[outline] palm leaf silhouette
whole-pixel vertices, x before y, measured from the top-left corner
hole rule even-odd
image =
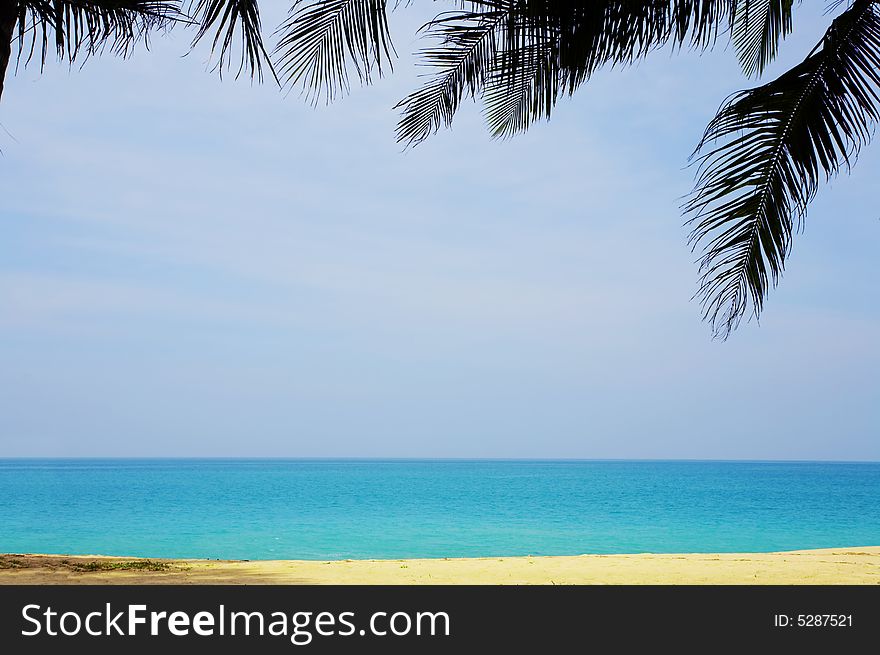
[[[127,55],[138,41],[146,39],[150,31],[180,19],[179,3],[156,0],[20,0],[17,7],[19,55],[29,59],[35,55],[44,63],[53,49],[60,58],[73,62],[79,58],[92,56],[108,46],[115,54]]]
[[[440,45],[422,52],[426,62],[440,69],[436,77],[397,105],[404,109],[398,128],[398,139],[414,146],[444,124],[449,125],[465,88],[470,95],[480,92],[485,102],[485,117],[494,136],[506,137],[525,130],[536,120],[549,117],[555,103],[563,94],[571,94],[601,66],[627,65],[669,42],[701,48],[711,46],[721,27],[731,26],[738,0],[667,0],[645,1],[598,0],[588,3],[573,3],[556,0],[476,0],[469,12],[433,21],[423,28],[427,36],[440,39]]]
[[[769,288],[776,283],[789,253],[793,231],[799,227],[809,202],[815,196],[821,179],[835,175],[842,167],[848,167],[862,145],[869,141],[880,111],[880,18],[875,4],[869,0],[858,0],[834,21],[815,51],[793,69],[763,86],[733,95],[709,125],[697,152],[710,148],[700,156],[700,172],[693,196],[684,208],[693,214],[691,242],[705,248],[700,262],[701,283],[698,295],[717,336],[726,338],[750,309],[758,317]]]
[[[745,73],[750,76],[759,75],[776,56],[780,40],[792,30],[792,14],[793,0],[749,0],[745,2],[740,2],[735,9],[733,32],[733,42]]]
[[[473,97],[482,85],[485,77],[495,58],[499,30],[506,15],[504,11],[462,12],[439,17],[423,28],[429,36],[440,40],[440,45],[421,51],[422,63],[439,71],[420,88],[399,102],[395,107],[403,110],[397,129],[397,139],[409,145],[416,145],[438,130],[442,126],[450,125],[464,95],[469,94]]]
[[[241,44],[240,59],[236,74],[236,78],[244,72],[262,81],[264,64],[276,80],[278,80],[263,41],[260,14],[257,0],[192,0],[189,13],[194,21],[199,25],[198,31],[193,41],[194,46],[215,28],[216,32],[212,40],[212,51],[219,51],[218,70],[222,73],[223,69],[231,66],[232,52],[236,39],[236,30],[240,33]]]
[[[349,66],[353,66],[362,83],[370,83],[373,70],[381,75],[384,65],[390,68],[394,51],[388,28],[385,0],[319,0],[312,3],[297,2],[292,9],[290,16],[279,29],[280,39],[275,51],[280,72],[287,84],[301,86],[306,95],[316,100],[323,95],[329,103],[338,95],[349,90]]]

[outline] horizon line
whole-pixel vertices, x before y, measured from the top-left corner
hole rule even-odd
[[[203,460],[226,461],[240,460],[253,461],[341,461],[426,462],[637,462],[750,463],[821,463],[878,464],[880,460],[874,459],[807,459],[715,458],[615,458],[563,457],[427,457],[405,456],[214,456],[210,455],[168,456],[144,456],[140,455],[126,456],[64,456],[0,455],[0,461],[9,460],[139,460],[143,461],[156,460],[188,460],[192,461]]]

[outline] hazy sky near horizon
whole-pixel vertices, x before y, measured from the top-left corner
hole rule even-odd
[[[181,29],[125,61],[105,55],[74,69],[54,62],[9,73],[0,111],[0,456],[265,456],[880,459],[880,264],[880,211],[877,207],[880,144],[866,149],[853,172],[824,187],[810,211],[780,286],[770,297],[760,325],[746,322],[727,342],[714,342],[694,300],[696,269],[678,206],[694,180],[686,158],[725,95],[747,85],[729,48],[706,55],[658,53],[632,69],[600,73],[572,99],[561,101],[552,120],[511,141],[492,141],[483,125],[478,105],[465,104],[453,127],[406,153],[394,142],[395,103],[419,82],[410,54],[423,44],[414,35],[425,7],[396,11],[392,25],[400,58],[394,74],[327,107],[311,108],[295,95],[210,73],[204,47],[184,57],[191,34]],[[819,2],[796,8],[795,28],[770,76],[806,56],[828,23]],[[270,31],[280,15],[265,10]]]

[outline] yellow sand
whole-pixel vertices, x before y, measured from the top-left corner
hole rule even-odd
[[[94,556],[0,555],[0,584],[418,584],[880,584],[880,546],[755,554],[649,554],[435,559],[312,561],[287,560],[271,561],[152,560],[160,570],[132,570],[132,566],[147,566],[143,560]],[[90,568],[106,569],[112,566],[114,570],[82,571]]]

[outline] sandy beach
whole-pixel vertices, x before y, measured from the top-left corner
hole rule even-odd
[[[145,559],[112,557],[21,554],[0,555],[0,584],[395,584],[764,584],[880,584],[880,546],[767,553],[584,555],[580,556],[318,561],[304,560],[246,561]]]

